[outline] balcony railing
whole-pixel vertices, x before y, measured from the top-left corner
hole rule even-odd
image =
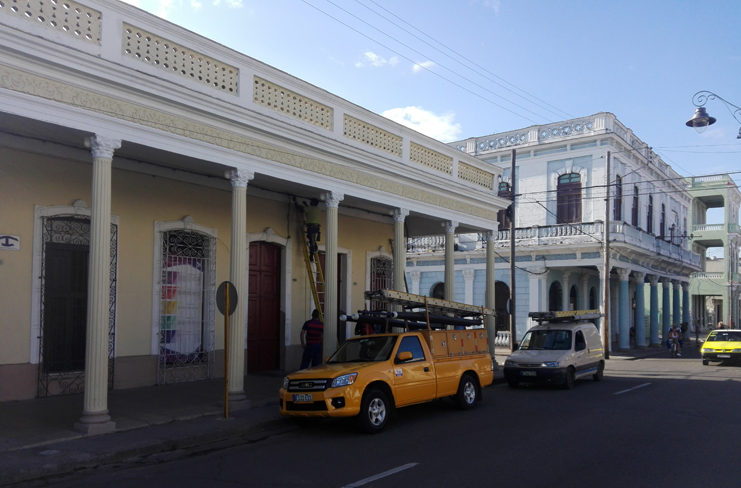
[[[604,222],[595,222],[526,227],[515,229],[516,246],[525,248],[558,244],[572,245],[602,243],[604,234]],[[655,236],[623,222],[611,222],[610,237],[611,242],[631,244],[650,252],[684,262],[700,267],[700,256],[682,247],[684,239],[676,237],[669,241]],[[407,253],[417,253],[443,252],[445,247],[445,237],[439,235],[411,238],[407,240]],[[484,234],[463,234],[457,237],[456,250],[467,250],[486,249],[487,242]],[[509,248],[510,230],[497,231],[497,237],[493,244],[496,248]]]
[[[692,226],[692,232],[703,232],[716,231],[732,233],[741,233],[741,225],[734,223],[724,224],[726,223],[719,223],[717,224],[701,224]]]
[[[722,279],[723,277],[723,273],[721,272],[698,272],[696,273],[692,273],[690,276],[691,279]]]

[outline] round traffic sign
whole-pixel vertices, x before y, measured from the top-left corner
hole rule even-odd
[[[232,315],[236,309],[238,301],[237,291],[233,284],[228,281],[220,283],[216,293],[216,301],[218,310],[224,315],[226,315],[225,311],[226,309],[226,300],[227,294],[226,290],[228,285],[229,308],[228,315]]]

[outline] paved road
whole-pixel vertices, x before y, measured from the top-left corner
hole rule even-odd
[[[484,486],[529,487],[610,487],[643,486],[659,487],[738,486],[740,470],[738,458],[741,394],[741,366],[702,366],[695,348],[687,348],[684,358],[670,359],[667,354],[642,360],[610,360],[604,381],[580,380],[573,391],[539,387],[521,387],[514,390],[502,385],[485,390],[486,401],[470,412],[457,411],[449,400],[399,410],[397,419],[383,434],[372,436],[357,434],[352,421],[329,421],[310,429],[289,428],[226,445],[215,445],[136,460],[125,464],[88,470],[70,476],[22,485],[63,487],[102,486],[109,488],[179,487],[385,487]]]

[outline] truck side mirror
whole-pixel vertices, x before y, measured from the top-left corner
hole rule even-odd
[[[412,353],[409,351],[404,351],[399,353],[396,359],[397,364],[411,360],[413,357]]]

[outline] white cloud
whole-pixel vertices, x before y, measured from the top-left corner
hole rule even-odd
[[[495,14],[498,14],[501,6],[501,0],[481,0],[480,3],[485,7],[490,8],[494,10]]]
[[[462,129],[459,123],[454,123],[455,113],[449,113],[438,115],[421,107],[410,106],[410,107],[391,109],[383,112],[382,115],[396,122],[428,136],[444,142],[450,142],[458,139]]]
[[[389,59],[386,59],[379,55],[369,51],[363,54],[362,60],[355,63],[355,67],[361,68],[366,66],[377,67],[382,67],[386,65],[395,66],[399,63],[398,57],[394,56]]]
[[[202,3],[197,0],[191,0],[191,6],[196,10],[200,10],[202,6]]]
[[[412,68],[413,73],[419,73],[420,71],[427,70],[436,65],[433,61],[425,61],[423,62],[414,64]]]
[[[227,7],[234,8],[241,8],[243,5],[243,0],[224,0],[224,4],[225,3]],[[214,6],[218,6],[222,3],[221,0],[213,0],[213,4]]]

